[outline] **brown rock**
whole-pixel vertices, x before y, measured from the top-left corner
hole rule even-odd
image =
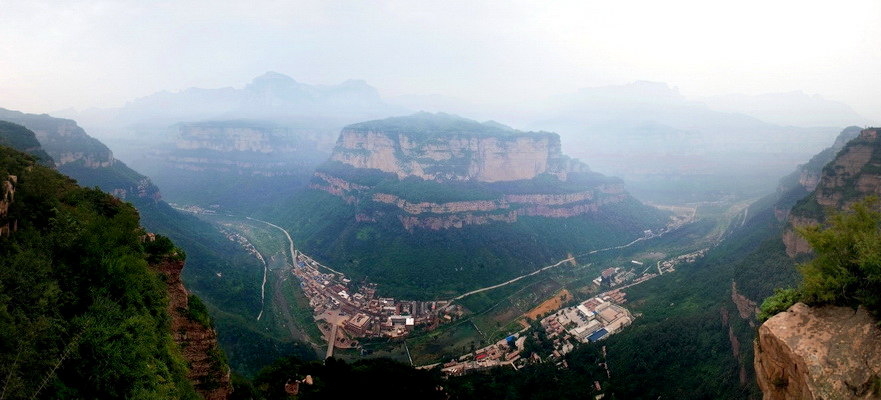
[[[765,400],[793,399],[881,399],[876,387],[881,376],[881,330],[874,319],[863,309],[854,310],[850,308],[829,306],[813,308],[799,302],[785,312],[772,317],[759,328],[759,334],[755,344],[755,355],[754,364],[759,386],[763,392]]]
[[[173,337],[189,366],[188,378],[193,384],[197,392],[206,400],[218,400],[227,399],[232,392],[229,368],[219,359],[220,351],[216,332],[210,327],[188,317],[189,305],[189,293],[184,286],[180,276],[184,265],[183,261],[167,259],[152,267],[164,276],[169,296],[168,312],[171,317],[171,326]]]

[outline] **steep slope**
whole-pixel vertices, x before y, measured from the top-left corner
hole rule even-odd
[[[42,164],[51,167],[55,165],[53,160],[43,149],[33,133],[23,126],[5,121],[0,121],[0,146],[6,146],[24,152],[33,156]]]
[[[368,277],[389,294],[419,297],[448,296],[479,285],[497,283],[567,257],[567,252],[577,253],[629,242],[665,225],[667,217],[661,211],[642,205],[625,192],[620,180],[591,172],[585,165],[561,155],[559,137],[551,133],[520,132],[497,124],[483,124],[447,114],[422,114],[356,124],[343,129],[331,159],[317,170],[308,190],[291,204],[287,220],[303,250],[359,278]]]
[[[251,254],[219,232],[216,227],[191,215],[176,210],[162,200],[159,190],[149,179],[114,158],[110,150],[99,141],[89,136],[74,121],[43,115],[28,114],[0,109],[0,120],[10,120],[36,130],[36,137],[48,145],[47,152],[57,160],[64,159],[64,163],[55,162],[59,171],[75,179],[83,186],[96,187],[132,204],[138,209],[142,224],[149,230],[169,237],[188,254],[188,267],[181,272],[187,287],[200,295],[209,304],[226,316],[232,315],[238,318],[217,318],[218,330],[226,333],[220,339],[236,369],[255,370],[263,367],[242,361],[251,359],[248,355],[254,342],[267,344],[261,349],[268,355],[278,357],[297,353],[298,344],[264,337],[264,333],[237,320],[242,319],[249,320],[260,312],[260,284],[262,276],[262,266]]]
[[[34,158],[0,145],[0,174],[2,178],[3,218],[12,222],[13,228],[0,237],[0,372],[4,378],[3,395],[12,398],[117,398],[140,397],[169,398],[226,398],[230,391],[227,368],[221,357],[211,364],[199,365],[193,358],[208,356],[194,351],[189,357],[180,351],[185,342],[172,338],[212,332],[208,318],[173,332],[174,322],[193,309],[184,304],[170,311],[168,292],[157,269],[162,262],[183,263],[182,254],[166,237],[153,239],[138,224],[138,215],[133,207],[97,190],[80,188],[70,179],[36,163]],[[220,354],[216,342],[208,341],[199,352]]]
[[[815,189],[806,197],[795,205],[787,219],[787,227],[784,237],[788,254],[793,257],[810,252],[807,242],[797,234],[794,227],[814,225],[824,222],[826,215],[826,209],[843,210],[853,203],[869,195],[881,195],[881,149],[878,128],[863,129],[855,139],[851,140],[842,148],[833,161],[824,167],[817,181]]]
[[[757,379],[766,399],[797,398],[813,399],[830,398],[881,398],[881,332],[877,325],[879,298],[877,261],[881,214],[871,208],[877,204],[865,201],[866,197],[879,195],[881,160],[878,155],[881,147],[877,127],[861,130],[859,136],[849,141],[823,169],[815,188],[807,197],[798,202],[789,215],[784,238],[788,255],[808,259],[799,269],[802,275],[801,283],[795,288],[778,292],[763,303],[761,311],[773,316],[760,327],[758,340],[755,345]],[[815,226],[803,231],[804,238],[794,230],[801,226]]]
[[[860,134],[861,128],[856,126],[851,126],[844,129],[835,140],[834,144],[814,156],[806,163],[800,166],[791,174],[781,179],[777,192],[779,198],[775,206],[775,213],[780,221],[787,219],[790,209],[800,200],[806,197],[815,190],[820,181],[824,167],[835,159],[836,155],[843,149],[845,145]]]

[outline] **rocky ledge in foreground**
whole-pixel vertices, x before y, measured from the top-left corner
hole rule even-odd
[[[815,308],[798,302],[788,310],[769,319],[759,329],[759,334],[755,346],[755,367],[758,383],[766,400],[779,399],[880,399],[879,389],[881,373],[881,331],[874,320],[862,307],[856,310],[845,307],[826,306]]]

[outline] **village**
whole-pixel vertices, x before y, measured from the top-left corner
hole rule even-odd
[[[321,329],[326,334],[336,327],[342,328],[344,333],[334,335],[335,345],[342,348],[356,347],[358,343],[351,339],[366,337],[389,337],[393,338],[405,336],[417,326],[435,327],[442,321],[450,321],[461,316],[463,312],[461,306],[451,305],[449,301],[403,301],[385,297],[377,297],[375,284],[360,285],[354,290],[352,281],[343,275],[335,272],[322,273],[319,268],[329,269],[303,253],[297,252],[296,259],[297,265],[292,271],[299,279],[302,288],[309,301]]]
[[[451,300],[429,301],[409,301],[377,296],[375,283],[357,284],[341,273],[321,264],[299,251],[294,251],[296,264],[292,270],[308,299],[318,326],[328,341],[328,356],[332,355],[334,348],[359,348],[358,339],[383,337],[392,338],[403,338],[419,327],[427,331],[432,330],[444,323],[462,318],[467,311]],[[564,355],[571,351],[580,343],[595,343],[621,331],[634,321],[635,316],[622,305],[627,302],[625,289],[666,273],[674,272],[677,264],[694,262],[706,253],[706,248],[648,265],[640,272],[643,262],[633,260],[626,266],[605,268],[592,282],[602,292],[573,306],[553,310],[543,316],[538,325],[554,348],[544,358],[556,361],[565,367]],[[510,366],[516,369],[530,362],[543,362],[542,354],[523,354],[524,344],[531,334],[538,338],[538,332],[530,332],[531,326],[525,326],[522,330],[494,343],[467,353],[442,364],[441,369],[445,374],[456,375],[499,366]]]

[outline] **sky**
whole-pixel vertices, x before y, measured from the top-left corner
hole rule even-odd
[[[32,112],[49,112],[66,108],[113,107],[158,91],[178,91],[190,87],[240,87],[265,71],[277,71],[309,84],[335,84],[350,79],[364,79],[384,95],[439,94],[481,103],[505,103],[570,92],[578,88],[622,84],[638,80],[665,82],[691,97],[733,93],[756,94],[799,90],[846,103],[868,118],[881,119],[881,0],[799,1],[778,0],[700,1],[657,0],[499,1],[394,1],[255,1],[0,0],[0,107]]]

